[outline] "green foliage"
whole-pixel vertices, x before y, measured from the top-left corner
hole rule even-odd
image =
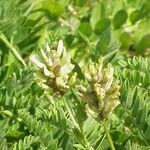
[[[127,19],[127,14],[126,10],[122,9],[123,10],[119,10],[115,15],[113,19],[113,24],[116,29],[120,28],[126,21]]]
[[[101,150],[115,150],[146,150],[150,149],[150,67],[150,27],[150,4],[149,0],[125,0],[121,1],[115,0],[94,0],[75,0],[71,1],[67,0],[14,0],[0,0],[0,150]],[[109,119],[102,122],[98,122],[87,112],[87,105],[79,94],[79,88],[83,85],[87,85],[86,73],[83,71],[90,61],[96,63],[102,55],[104,58],[104,69],[110,62],[115,69],[114,76],[114,81],[119,80],[120,90],[119,104],[115,109]],[[35,71],[35,67],[31,63],[29,57],[33,54],[39,54],[40,49],[50,46],[52,51],[57,49],[57,43],[61,38],[67,51],[71,56],[71,63],[75,68],[69,73],[69,77],[77,73],[76,81],[63,96],[51,95],[40,87],[34,77]],[[54,67],[53,70],[57,72],[60,68]],[[65,65],[65,59],[61,65]],[[46,75],[47,83],[50,84]],[[100,85],[105,84],[99,82]],[[93,97],[92,93],[89,97]],[[59,60],[52,60],[54,62]]]
[[[28,136],[27,136],[22,140],[21,140],[17,143],[14,145],[13,149],[15,150],[24,149],[28,149],[35,148],[34,145],[40,140],[38,138],[30,135]]]
[[[82,22],[78,28],[79,32],[82,32],[80,33],[86,36],[86,37],[90,37],[92,35],[92,31],[91,27],[89,23],[84,22],[83,24]]]
[[[46,12],[48,17],[55,18],[53,19],[60,17],[64,11],[64,7],[61,5],[60,5],[59,1],[51,0],[44,0],[46,1],[42,2],[42,9]]]
[[[139,20],[141,19],[141,15],[139,10],[137,10],[133,11],[130,15],[130,20],[132,24],[134,24]]]
[[[95,28],[95,32],[96,34],[100,34],[109,27],[111,22],[110,23],[110,19],[105,18],[103,19],[102,19],[96,23]]]
[[[146,146],[150,145],[148,144],[150,139],[148,135],[149,129],[149,107],[150,103],[149,102],[149,85],[150,81],[149,74],[149,70],[148,65],[150,61],[149,59],[138,58],[134,57],[133,59],[128,59],[127,62],[123,61],[119,62],[120,67],[118,69],[117,74],[120,74],[119,79],[120,77],[121,85],[122,85],[121,92],[122,94],[120,99],[122,102],[122,108],[119,110],[125,115],[121,115],[119,111],[119,117],[125,120],[125,125],[126,125],[137,138],[138,136],[139,143],[143,143]],[[121,73],[118,72],[123,72]]]

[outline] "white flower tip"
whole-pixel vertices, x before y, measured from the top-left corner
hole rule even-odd
[[[35,65],[41,69],[46,66],[38,60],[35,55],[31,55],[30,58],[30,59]]]
[[[68,69],[67,65],[65,65],[61,67],[60,70],[60,74],[64,74],[62,75],[67,74],[68,74]]]
[[[46,49],[48,53],[50,53],[50,49],[51,50],[48,43],[46,45]]]
[[[46,54],[43,49],[40,49],[41,55],[45,61],[48,61],[48,58]]]
[[[60,74],[67,75],[68,74],[73,70],[74,66],[75,65],[70,64],[66,64],[60,68]]]
[[[34,62],[34,61],[36,58],[36,56],[34,55],[32,55],[29,57],[32,62]]]
[[[113,76],[114,70],[114,66],[113,68],[111,64],[108,64],[108,69],[110,76]]]
[[[45,66],[44,69],[44,75],[47,76],[47,77],[51,75],[51,73]]]
[[[62,53],[64,48],[63,45],[63,41],[61,40],[60,39],[58,43],[57,54],[59,56],[61,56]]]

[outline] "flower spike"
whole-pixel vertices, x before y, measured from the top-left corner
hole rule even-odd
[[[67,53],[65,47],[63,46],[63,42],[61,39],[58,43],[58,45],[57,50],[51,50],[49,46],[50,45],[46,45],[46,49],[45,50],[41,49],[40,52],[39,56],[33,55],[29,58],[34,65],[35,63],[36,69],[35,77],[38,84],[48,92],[50,89],[52,95],[60,95],[64,94],[75,81],[76,76],[75,72],[72,76],[71,72],[73,71],[74,67],[74,66],[71,62],[71,58],[69,54]]]
[[[114,81],[113,75],[114,73],[114,69],[111,64],[108,64],[107,68],[104,68],[103,65],[103,58],[101,57],[97,63],[90,62],[90,63],[85,70],[85,76],[88,82],[88,84],[84,86],[78,86],[79,92],[79,96],[81,96],[82,100],[84,100],[87,104],[87,112],[98,121],[101,121],[106,119],[110,117],[112,113],[116,106],[118,106],[120,102],[119,101],[120,92],[119,91],[120,87],[118,81]]]

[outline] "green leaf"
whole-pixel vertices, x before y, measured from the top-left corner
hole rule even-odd
[[[132,12],[129,17],[132,24],[134,24],[141,19],[141,12],[138,10],[136,10]]]
[[[114,59],[116,55],[118,50],[115,50],[109,53],[104,56],[104,65],[109,63],[110,62]]]
[[[132,38],[130,34],[131,33],[125,32],[121,33],[121,34],[119,38],[119,40],[121,44],[121,48],[124,49],[128,49],[129,47],[132,43]]]
[[[150,2],[148,0],[144,3],[143,4],[141,8],[142,13],[143,17],[148,17],[146,18],[150,17]]]
[[[74,39],[74,36],[71,34],[69,34],[65,37],[65,41],[68,47],[70,47]]]
[[[113,19],[113,24],[115,28],[116,29],[120,28],[126,21],[128,16],[126,10],[122,9],[123,10],[119,10],[115,15]]]
[[[147,19],[148,20],[143,21],[145,20],[139,22],[138,25],[138,26],[135,30],[134,36],[133,39],[136,46],[141,40],[144,36],[150,33],[150,27],[149,29],[150,23],[150,18],[149,20]]]
[[[74,71],[77,72],[78,76],[78,78],[82,79],[80,80],[85,80],[85,77],[80,67],[77,62],[73,59],[71,59],[71,63],[75,65]]]
[[[83,140],[84,138],[81,132],[76,128],[74,128],[73,131],[75,138],[78,142],[84,145],[85,145],[85,142]]]
[[[80,32],[85,36],[90,37],[92,34],[92,29],[90,23],[86,22],[82,23],[81,23],[78,28],[79,33]]]
[[[110,19],[106,18],[104,18],[100,20],[96,23],[95,28],[95,30],[94,30],[96,34],[100,34],[106,29],[109,27],[111,22]]]
[[[147,48],[150,48],[150,34],[146,35],[145,35],[136,46],[136,52],[140,54],[144,54]]]
[[[4,34],[0,34],[0,38],[6,45],[11,51],[16,58],[24,65],[25,68],[26,66],[26,65],[25,61],[24,61],[19,53],[15,48],[14,46],[13,48],[13,46],[8,40]]]
[[[106,14],[106,12],[104,4],[101,2],[97,3],[96,3],[93,8],[91,14],[90,22],[92,29],[94,29],[97,22],[103,18],[105,18]]]
[[[0,68],[0,84],[4,79],[6,75],[7,77],[7,73],[9,66],[4,66]]]
[[[98,57],[100,56],[98,55],[105,55],[107,52],[106,51],[111,39],[111,31],[109,28],[103,32],[100,36],[100,38],[96,46],[95,52],[95,56]]]
[[[87,0],[73,0],[74,5],[76,5],[82,7],[87,3]]]
[[[21,29],[17,31],[17,32],[14,36],[14,40],[13,38],[14,42],[14,43],[18,43],[24,40],[29,36],[31,29],[32,28],[21,28]]]
[[[42,3],[42,8],[41,9],[45,11],[48,17],[53,18],[51,19],[55,19],[61,16],[62,16],[62,15],[64,11],[64,7],[63,6],[59,4],[59,1],[51,0],[47,0],[43,2]]]
[[[106,62],[110,61],[115,57],[116,53],[120,46],[120,44],[118,40],[118,38],[117,40],[114,34],[110,28],[107,28],[100,36],[100,38],[97,44],[94,52],[95,54],[95,59],[99,58],[100,55],[105,56],[105,58]]]

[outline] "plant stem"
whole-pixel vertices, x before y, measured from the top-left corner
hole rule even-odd
[[[109,142],[111,149],[111,150],[115,150],[115,149],[111,136],[110,136],[108,128],[106,123],[104,123],[104,129],[106,133],[106,136]]]
[[[7,39],[5,35],[4,34],[0,34],[0,38],[12,52],[15,57],[24,65],[25,68],[26,66],[26,64],[20,55],[17,51]]]

